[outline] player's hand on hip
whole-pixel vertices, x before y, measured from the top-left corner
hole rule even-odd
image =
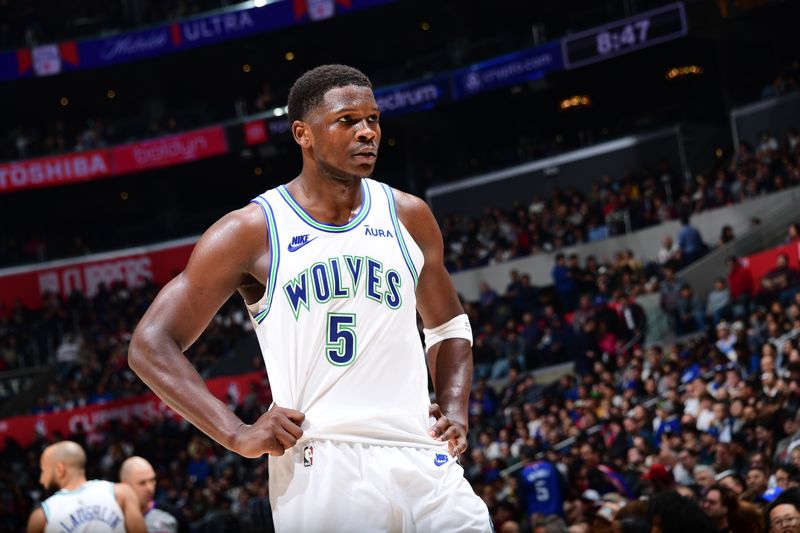
[[[467,429],[461,424],[451,419],[444,415],[439,405],[434,403],[430,407],[429,414],[437,420],[429,429],[429,434],[436,440],[448,442],[449,452],[451,456],[456,457],[464,453],[467,448]]]
[[[261,415],[255,423],[251,425],[245,424],[240,427],[234,440],[233,450],[246,458],[258,458],[265,454],[277,456],[283,455],[285,451],[295,445],[298,439],[304,434],[300,426],[305,418],[304,413],[296,410],[280,407],[273,405],[271,409]]]

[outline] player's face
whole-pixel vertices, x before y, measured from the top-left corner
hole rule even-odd
[[[155,473],[152,468],[143,468],[134,472],[130,479],[129,484],[133,489],[137,496],[140,502],[143,506],[148,504],[153,500],[156,486],[156,478]]]
[[[39,481],[40,483],[47,493],[54,492],[60,489],[57,483],[56,476],[56,470],[55,465],[46,453],[40,458],[40,468],[41,472]]]
[[[367,87],[347,86],[329,90],[325,95],[322,103],[309,113],[308,122],[311,131],[314,157],[321,169],[335,178],[344,179],[371,176],[376,162],[381,136],[379,121],[380,112],[371,89]]]

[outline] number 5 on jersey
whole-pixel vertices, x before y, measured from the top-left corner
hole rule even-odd
[[[355,330],[356,322],[356,315],[349,313],[327,313],[326,356],[329,362],[336,366],[346,366],[352,363],[356,356],[356,334]]]

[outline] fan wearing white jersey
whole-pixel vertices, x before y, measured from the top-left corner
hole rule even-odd
[[[270,499],[277,532],[398,531],[491,531],[488,509],[468,484],[455,458],[467,449],[467,405],[472,377],[471,328],[444,265],[442,236],[426,203],[369,178],[374,169],[380,143],[379,109],[368,78],[355,68],[327,64],[307,72],[296,81],[289,94],[289,117],[293,135],[302,152],[303,169],[296,178],[259,196],[247,206],[223,217],[200,238],[185,270],[161,291],[133,334],[128,363],[141,379],[175,410],[223,446],[249,458],[269,454]],[[182,352],[198,338],[222,304],[237,290],[246,302],[264,356],[275,404],[252,424],[244,423],[220,400],[214,397]],[[427,352],[423,349],[416,326],[417,311],[424,322]],[[430,405],[427,386],[429,372],[438,404]]]
[[[129,486],[101,480],[87,481],[85,475],[86,456],[81,446],[73,441],[62,441],[46,447],[40,459],[40,482],[46,491],[60,490],[43,502],[41,506],[32,512],[27,525],[27,533],[145,533],[145,523],[135,494]]]

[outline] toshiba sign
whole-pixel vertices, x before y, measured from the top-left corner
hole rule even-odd
[[[0,192],[5,192],[72,183],[107,177],[113,175],[109,150],[99,150],[35,159],[4,164],[0,164]]]

